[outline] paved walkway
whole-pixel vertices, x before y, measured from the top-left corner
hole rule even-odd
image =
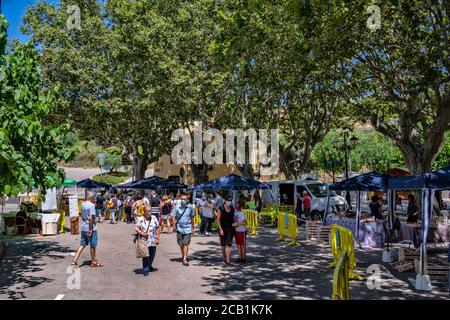
[[[315,242],[305,242],[299,247],[289,247],[285,244],[275,241],[275,230],[271,228],[262,229],[259,237],[249,238],[248,264],[244,266],[224,266],[221,262],[217,236],[206,237],[198,236],[193,238],[190,254],[191,264],[188,268],[181,264],[179,249],[176,244],[175,235],[163,234],[154,265],[160,269],[146,277],[142,276],[140,260],[135,259],[132,238],[134,226],[125,224],[111,225],[106,222],[99,225],[99,241],[98,258],[106,265],[102,268],[90,268],[88,251],[83,253],[80,261],[81,289],[68,289],[66,283],[71,271],[70,264],[72,256],[78,245],[79,237],[68,233],[55,236],[9,240],[8,255],[0,264],[0,299],[54,299],[58,296],[63,299],[330,299],[331,291],[332,271],[325,268],[332,261],[329,246]],[[351,281],[351,299],[449,299],[446,287],[429,293],[417,292],[409,285],[407,277],[400,274],[393,274],[382,266],[383,272],[381,289],[369,290],[364,282]],[[370,264],[379,263],[381,254],[380,250],[357,252],[358,272],[363,275]]]

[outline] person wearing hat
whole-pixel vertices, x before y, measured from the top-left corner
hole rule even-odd
[[[101,267],[104,265],[97,260],[96,259],[96,248],[98,244],[97,226],[96,217],[96,209],[94,204],[96,200],[94,193],[88,191],[85,201],[82,202],[81,209],[81,233],[80,246],[71,264],[71,265],[78,268],[78,261],[79,257],[83,251],[86,246],[90,245],[91,263],[91,267]]]

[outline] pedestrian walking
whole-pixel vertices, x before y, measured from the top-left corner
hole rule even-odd
[[[246,263],[246,237],[247,233],[246,224],[246,216],[242,209],[245,203],[243,202],[239,202],[236,207],[236,210],[234,216],[234,220],[233,227],[235,227],[235,240],[238,252],[239,257],[236,262],[241,263]]]
[[[194,221],[195,211],[192,206],[188,202],[188,195],[185,194],[180,197],[180,204],[173,210],[171,215],[175,220],[175,227],[177,231],[177,241],[180,248],[181,253],[182,257],[181,261],[184,266],[189,266],[188,259],[188,250],[191,239],[192,234],[194,227]]]
[[[118,213],[118,222],[123,222],[124,214],[124,195],[121,191],[118,197],[119,206]]]
[[[299,194],[296,201],[296,205],[295,212],[297,216],[297,219],[300,220],[304,218],[303,205],[303,201],[302,196],[303,195]]]
[[[145,240],[148,250],[148,255],[147,251],[142,258],[143,272],[144,276],[148,276],[149,272],[155,272],[159,269],[153,267],[154,259],[156,255],[156,249],[159,242],[160,231],[158,219],[152,214],[150,206],[145,206],[143,216],[138,218],[135,229],[138,234],[138,238]]]
[[[118,203],[117,195],[113,193],[112,197],[109,202],[108,207],[110,211],[111,216],[111,220],[110,222],[111,224],[115,224],[116,212],[117,214],[118,209],[119,201]]]
[[[142,196],[138,195],[136,197],[136,201],[134,201],[133,205],[134,221],[136,222],[138,218],[142,217],[144,214],[144,205],[143,201]]]
[[[212,195],[208,194],[205,199],[202,203],[202,224],[200,229],[200,233],[202,233],[207,236],[210,236],[211,234],[212,229],[212,225],[214,221],[214,216],[215,204],[212,198]]]
[[[125,213],[126,223],[128,224],[132,223],[133,219],[132,216],[133,214],[134,200],[132,196],[132,193],[130,192],[125,200]]]
[[[219,234],[222,254],[222,258],[223,262],[227,265],[231,265],[231,260],[230,262],[233,238],[235,233],[234,222],[234,216],[235,210],[232,205],[231,197],[227,197],[225,202],[223,206],[217,211],[217,220],[219,228]]]
[[[172,205],[170,200],[168,196],[163,196],[161,203],[161,214],[162,212],[161,219],[161,234],[162,232],[163,234],[165,226],[167,229],[167,233],[171,234],[173,231],[173,226],[171,223],[170,214],[172,210]]]
[[[214,201],[217,208],[221,208],[223,206],[224,202],[222,197],[220,193],[221,192],[216,191],[215,194]]]
[[[71,264],[71,265],[78,268],[78,260],[81,254],[86,246],[90,245],[91,263],[91,267],[101,267],[104,265],[96,259],[96,248],[98,244],[98,237],[96,217],[96,209],[94,203],[96,199],[93,192],[88,192],[85,201],[82,202],[81,209],[81,233],[80,246]]]
[[[154,214],[157,218],[159,222],[161,219],[162,212],[161,211],[161,200],[156,191],[152,191],[151,196],[150,202],[152,213],[153,216]]]
[[[101,216],[102,216],[104,212],[105,206],[104,204],[106,199],[105,195],[106,191],[101,191],[101,193],[97,195],[95,202],[95,207],[96,217],[98,218],[98,222],[101,223]]]

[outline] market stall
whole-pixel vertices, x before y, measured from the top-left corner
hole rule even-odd
[[[422,222],[415,225],[411,225],[408,229],[404,228],[401,231],[401,237],[411,239],[412,242],[420,245],[420,262],[419,271],[416,277],[416,289],[421,290],[431,290],[430,276],[426,274],[427,264],[427,243],[430,239],[429,237],[430,229],[432,232],[434,227],[439,238],[445,238],[446,233],[448,236],[448,223],[440,224],[436,224],[437,220],[432,218],[433,207],[435,200],[435,191],[446,190],[450,189],[450,166],[445,168],[420,175],[393,178],[389,180],[389,192],[392,193],[399,190],[404,191],[413,191],[421,193],[422,218]],[[433,231],[433,237],[437,234]]]
[[[357,193],[356,202],[356,213],[354,221],[352,224],[352,231],[356,240],[359,241],[362,247],[383,247],[385,238],[384,226],[382,221],[375,221],[369,218],[361,219],[362,213],[361,208],[362,192],[367,191],[387,192],[388,179],[391,177],[379,172],[369,172],[343,181],[338,183],[331,184],[329,187],[327,201],[327,206],[324,218],[324,225],[335,223],[340,224],[344,220],[330,217],[329,212],[329,197],[331,190],[353,191]]]

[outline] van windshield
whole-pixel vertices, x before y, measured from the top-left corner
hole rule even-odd
[[[326,184],[316,183],[318,184],[307,184],[308,188],[312,194],[316,197],[327,197],[327,190],[328,188]]]

